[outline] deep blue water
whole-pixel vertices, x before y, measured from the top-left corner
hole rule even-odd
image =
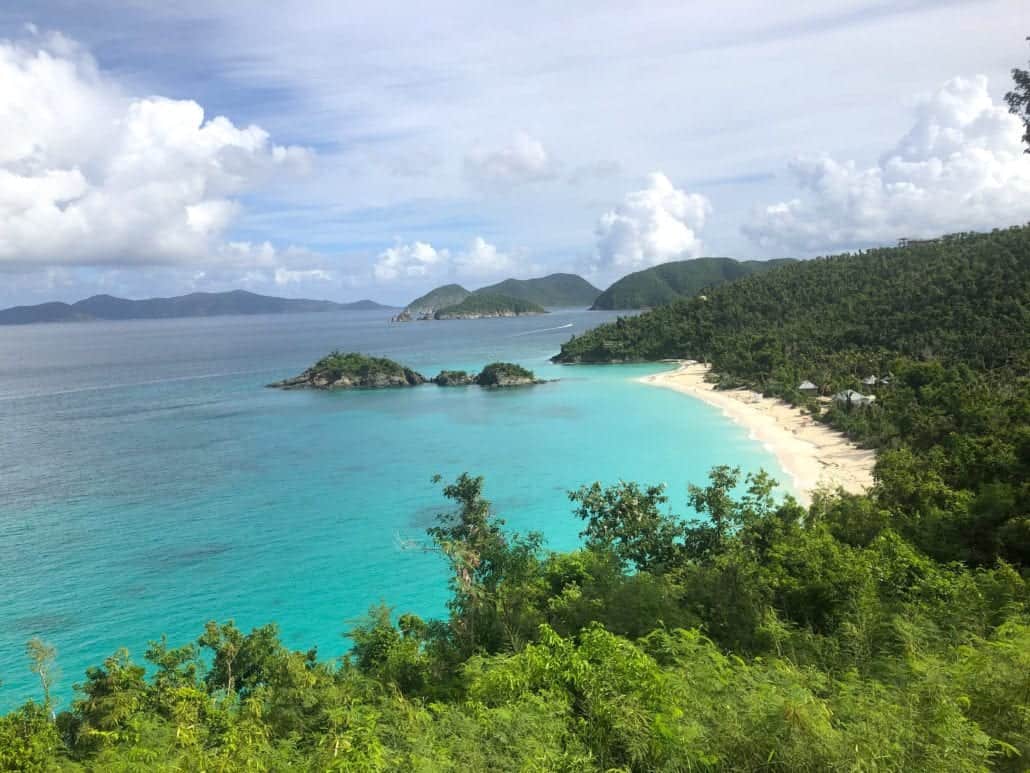
[[[439,555],[400,549],[398,539],[420,538],[445,504],[430,477],[467,471],[486,476],[487,495],[514,531],[541,530],[555,550],[576,546],[581,525],[572,515],[566,491],[586,482],[624,479],[668,483],[673,504],[682,511],[687,482],[701,482],[710,466],[725,463],[780,472],[773,457],[710,406],[633,380],[659,366],[561,367],[547,361],[568,336],[612,317],[605,312],[571,311],[542,317],[391,325],[380,311],[0,327],[0,709],[36,694],[23,647],[36,634],[57,646],[63,705],[86,668],[124,645],[140,660],[147,641],[166,633],[174,644],[196,638],[206,620],[234,618],[245,629],[276,620],[288,645],[337,658],[348,646],[341,633],[371,605],[383,599],[400,611],[440,616],[447,598],[446,575]],[[442,367],[472,369],[497,359],[518,361],[558,383],[507,391],[427,386],[409,390],[334,393],[264,389],[271,380],[295,374],[334,347],[389,356],[432,376]]]

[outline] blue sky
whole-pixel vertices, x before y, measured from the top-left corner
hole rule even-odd
[[[134,297],[239,287],[280,295],[401,302],[448,280],[476,286],[506,277],[578,270],[601,286],[629,271],[679,258],[714,255],[754,258],[815,255],[952,230],[981,229],[1030,221],[1030,160],[1020,152],[1018,124],[1001,105],[1012,66],[1027,66],[1030,5],[1006,0],[695,3],[319,3],[179,2],[9,2],[0,7],[0,135],[11,139],[0,153],[0,305],[74,299],[102,291]]]

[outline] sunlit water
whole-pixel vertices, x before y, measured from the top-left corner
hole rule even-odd
[[[403,548],[404,540],[419,540],[445,504],[431,478],[467,471],[485,476],[488,496],[511,529],[543,531],[550,549],[574,548],[582,525],[573,517],[566,491],[583,483],[623,479],[667,483],[673,504],[683,510],[687,482],[700,482],[711,465],[725,463],[780,472],[771,456],[713,408],[675,393],[640,385],[633,380],[659,366],[561,367],[547,362],[563,340],[613,316],[576,310],[516,319],[390,324],[386,313],[368,312],[0,327],[0,709],[37,694],[24,653],[25,640],[37,634],[58,647],[63,705],[86,668],[124,645],[140,660],[147,641],[166,633],[174,644],[195,639],[206,620],[234,618],[245,629],[275,620],[292,648],[317,647],[322,658],[339,657],[348,647],[341,633],[375,601],[431,617],[445,612],[446,575],[439,555]],[[516,360],[558,383],[510,390],[424,386],[416,389],[330,393],[265,389],[266,382],[296,373],[333,348],[388,355],[430,376],[443,368],[474,369],[493,360]]]

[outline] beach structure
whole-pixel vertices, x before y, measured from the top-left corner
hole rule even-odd
[[[798,392],[807,396],[816,396],[819,392],[819,387],[809,380],[803,380],[797,387]]]
[[[869,395],[865,395],[852,389],[848,389],[837,393],[833,396],[833,400],[837,403],[845,406],[849,409],[866,407],[872,404],[876,400],[875,396]]]
[[[889,385],[891,381],[889,376],[880,377],[875,375],[870,375],[862,380],[863,385],[867,387],[874,388],[878,386],[884,386]]]

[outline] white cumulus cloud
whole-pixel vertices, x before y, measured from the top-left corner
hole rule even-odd
[[[496,246],[491,244],[480,237],[476,237],[467,250],[460,252],[453,257],[453,264],[457,274],[470,277],[495,277],[506,272],[510,272],[516,267],[512,256],[499,250]]]
[[[1021,223],[1030,219],[1030,157],[1023,153],[1021,122],[991,98],[986,77],[952,79],[918,105],[914,125],[892,150],[883,155],[876,165],[864,168],[852,161],[839,161],[827,156],[796,159],[789,166],[804,196],[762,207],[743,228],[745,234],[761,245],[805,253],[881,243],[903,237],[935,236],[947,232],[987,229]]]
[[[449,260],[448,250],[437,250],[430,244],[418,241],[408,244],[397,244],[379,254],[373,268],[376,279],[387,281],[403,278],[415,278],[430,275]]]
[[[620,204],[602,215],[596,227],[596,256],[601,270],[633,271],[672,260],[696,257],[702,253],[703,246],[699,234],[712,207],[706,196],[678,189],[662,171],[648,175],[646,188],[628,193]]]
[[[556,175],[558,166],[548,153],[541,141],[524,132],[518,132],[508,146],[493,150],[477,150],[468,154],[465,159],[465,173],[477,182],[501,185],[510,185],[549,179]]]
[[[195,101],[158,97],[135,98],[123,94],[117,83],[101,72],[88,52],[63,36],[35,34],[25,42],[0,41],[0,246],[0,270],[68,266],[182,265],[253,258],[253,250],[238,250],[225,242],[225,234],[241,208],[236,197],[285,172],[303,171],[311,160],[308,150],[272,144],[267,132],[258,126],[239,127],[223,116],[208,117]]]
[[[466,249],[453,251],[445,248],[438,249],[425,242],[399,243],[385,250],[379,254],[373,267],[374,276],[379,280],[388,282],[398,280],[426,278],[441,279],[481,279],[485,277],[498,277],[517,268],[516,262],[511,255],[502,251],[481,237],[476,237]]]

